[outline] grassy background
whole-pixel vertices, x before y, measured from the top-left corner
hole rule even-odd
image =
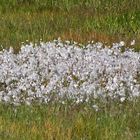
[[[137,47],[139,47],[140,41],[140,7],[139,0],[93,0],[31,0],[0,0],[0,44],[6,47],[12,46],[17,48],[26,40],[36,42],[42,39],[45,41],[54,39],[60,37],[63,39],[72,40],[84,43],[90,40],[101,41],[111,43],[117,41],[124,40],[130,44],[130,40],[135,39],[137,40]]]
[[[127,102],[121,103],[115,102],[111,104],[101,104],[98,112],[95,111],[93,107],[89,104],[73,105],[69,104],[63,105],[58,103],[46,105],[37,106],[26,106],[14,107],[9,105],[5,105],[1,104],[0,107],[0,136],[1,140],[42,140],[139,140],[140,138],[140,102]]]
[[[124,40],[129,44],[132,39],[136,39],[136,49],[140,49],[140,0],[0,0],[0,45],[4,46],[5,49],[11,46],[18,50],[22,42],[27,40],[37,42],[41,39],[45,41],[60,37],[63,39],[74,40],[84,43],[90,40],[101,41],[111,43],[115,41]],[[12,107],[14,106],[0,104],[0,140],[17,140],[21,139],[26,140],[30,139],[39,140],[49,139],[52,140],[72,140],[104,140],[140,140],[140,102],[125,102],[120,104],[119,102],[106,104],[99,104],[100,108],[99,112],[96,112],[91,105],[87,104],[75,105],[67,104],[69,105],[52,104],[45,106],[28,106]]]

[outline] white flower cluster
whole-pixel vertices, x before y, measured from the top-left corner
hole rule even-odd
[[[113,99],[117,98],[123,101],[128,98],[131,99],[140,95],[140,52],[135,52],[131,49],[126,49],[122,53],[122,43],[114,43],[111,48],[108,47],[99,42],[97,43],[90,43],[85,46],[80,46],[77,42],[71,43],[69,41],[63,42],[60,40],[54,40],[54,41],[45,43],[41,42],[40,45],[35,45],[31,43],[30,44],[21,46],[21,49],[18,54],[14,53],[12,47],[8,50],[4,50],[0,52],[0,101],[15,104],[19,104],[23,103],[27,104],[31,104],[32,102],[47,103],[51,100],[61,99],[66,98],[74,99],[78,103],[84,100],[88,101],[91,98],[96,98],[100,97],[104,98],[109,97]]]

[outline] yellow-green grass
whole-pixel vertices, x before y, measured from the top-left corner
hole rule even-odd
[[[61,0],[0,0],[0,46],[0,51],[3,47],[6,48],[13,46],[17,51],[20,47],[21,43],[27,40],[37,42],[41,39],[45,41],[60,37],[64,40],[73,40],[84,43],[90,40],[101,41],[111,43],[117,41],[124,40],[129,44],[132,39],[136,39],[136,44],[135,48],[139,50],[140,48],[140,5],[139,0]],[[74,105],[69,103],[66,105],[62,105],[58,103],[46,105],[39,105],[14,107],[9,105],[0,104],[0,140],[33,140],[31,139],[40,140],[105,140],[140,140],[140,102],[135,102],[127,101],[120,104],[119,102],[107,103],[99,103],[99,112],[95,111],[91,104],[84,103],[79,105]]]
[[[126,0],[98,0],[100,1],[92,0],[87,1],[83,0],[70,0],[72,1],[64,0],[6,0],[0,0],[0,44],[5,48],[9,48],[9,46],[13,46],[15,49],[19,49],[21,42],[24,42],[26,40],[37,42],[41,39],[45,41],[51,40],[60,37],[64,40],[73,40],[84,43],[90,40],[100,41],[105,42],[111,43],[116,41],[125,40],[129,45],[131,40],[136,39],[136,48],[139,49],[140,47],[140,7],[139,0],[132,0],[134,1]]]
[[[124,103],[113,102],[115,103],[102,104],[99,106],[99,110],[97,113],[94,109],[90,104],[84,103],[79,105],[75,105],[69,104],[63,105],[58,103],[46,105],[26,106],[23,105],[19,107],[12,107],[14,106],[0,104],[0,139],[3,140],[62,140],[119,140],[140,140],[140,102],[134,102],[128,101]]]

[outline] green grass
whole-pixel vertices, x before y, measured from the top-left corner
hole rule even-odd
[[[23,105],[19,107],[14,107],[9,105],[5,105],[1,104],[0,107],[0,139],[5,140],[46,140],[87,140],[140,140],[140,102],[132,102],[128,101],[120,104],[116,102],[109,104],[102,104],[98,107],[100,108],[98,112],[95,111],[90,104],[84,103],[80,105],[70,105],[72,104],[63,105],[58,103],[46,105],[26,106]]]
[[[136,39],[136,44],[135,48],[139,51],[140,47],[140,5],[139,0],[65,0],[0,0],[0,46],[0,51],[3,47],[8,48],[12,45],[16,51],[20,48],[21,43],[27,40],[37,42],[41,39],[45,41],[60,37],[63,39],[74,40],[84,43],[90,40],[101,41],[110,43],[121,40],[125,40],[129,44],[131,39]],[[15,107],[8,105],[0,104],[0,140],[33,140],[45,140],[43,139],[52,140],[95,140],[140,140],[140,102],[127,102],[120,104],[116,102],[112,103],[104,104],[99,103],[100,109],[97,113],[89,104],[73,105],[69,104],[67,105],[53,104],[37,106],[25,106]]]
[[[44,41],[52,40],[52,39],[60,37],[65,40],[65,39],[74,40],[84,43],[90,40],[100,41],[107,42],[111,43],[116,41],[125,40],[129,44],[132,39],[137,39],[137,48],[140,48],[140,11],[140,7],[139,0],[132,0],[134,1],[126,0],[106,0],[108,1],[101,0],[95,1],[97,0],[76,0],[78,1],[72,0],[37,0],[0,0],[0,18],[1,16],[0,25],[0,44],[7,48],[12,45],[16,49],[20,48],[21,42],[24,42],[26,40],[37,42],[41,39]]]

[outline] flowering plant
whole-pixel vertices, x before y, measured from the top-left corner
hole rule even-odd
[[[0,101],[15,104],[19,104],[23,103],[30,104],[35,101],[42,103],[48,103],[52,99],[62,99],[65,97],[73,99],[78,103],[84,100],[88,101],[91,96],[96,99],[96,98],[100,97],[104,98],[109,97],[113,99],[119,98],[121,102],[127,99],[132,99],[140,95],[140,53],[127,48],[124,52],[121,51],[122,43],[114,43],[111,48],[110,48],[99,42],[97,43],[90,43],[85,46],[83,45],[78,45],[78,43],[72,43],[68,41],[64,42],[60,40],[54,40],[54,41],[45,43],[41,42],[39,46],[35,45],[31,43],[30,44],[21,46],[21,50],[16,55],[11,47],[9,50],[4,50],[0,52]]]

